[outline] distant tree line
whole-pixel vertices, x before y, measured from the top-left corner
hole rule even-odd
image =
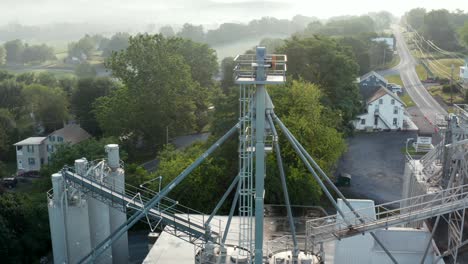
[[[0,65],[7,63],[15,64],[34,63],[41,63],[50,60],[55,60],[56,58],[53,48],[44,44],[38,45],[29,45],[28,43],[24,43],[22,40],[16,39],[17,40],[6,41],[0,48]]]
[[[96,51],[102,52],[102,56],[106,58],[110,56],[114,52],[126,49],[128,47],[130,34],[128,33],[121,33],[119,32],[108,38],[98,34],[94,35],[86,35],[77,41],[69,43],[68,48],[68,57],[71,58],[75,57],[81,61],[85,61],[89,59]]]
[[[170,26],[164,26],[160,28],[160,33],[167,37],[178,36],[178,37],[187,38],[197,42],[202,42],[214,45],[224,44],[249,38],[256,37],[263,35],[281,35],[288,36],[294,33],[303,30],[310,22],[318,20],[316,18],[297,15],[290,20],[286,19],[279,19],[272,17],[264,17],[257,20],[253,20],[246,24],[238,23],[223,23],[216,29],[209,30],[205,31],[202,25],[195,25],[187,23],[177,32]]]
[[[425,8],[416,8],[411,10],[404,15],[403,20],[427,39],[434,42],[434,44],[445,50],[454,51],[460,50],[462,44],[468,46],[468,14],[461,10],[457,10],[453,12],[444,9],[427,11]]]

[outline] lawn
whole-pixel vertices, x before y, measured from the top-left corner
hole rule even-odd
[[[416,105],[409,95],[407,94],[409,93],[404,93],[401,97],[400,95],[400,99],[405,103],[406,107],[411,107]]]
[[[433,96],[439,96],[443,99],[446,104],[450,105],[451,97],[450,93],[444,93],[442,90],[442,86],[438,86],[440,85],[436,86],[433,86],[428,89],[429,93]],[[460,104],[465,102],[463,94],[454,91],[453,96],[453,103],[456,104]]]
[[[426,80],[427,78],[427,73],[423,65],[419,64],[416,67],[416,72],[420,80]]]
[[[399,74],[395,74],[397,75],[393,75],[385,76],[385,77],[389,83],[393,83],[403,86],[403,83]]]

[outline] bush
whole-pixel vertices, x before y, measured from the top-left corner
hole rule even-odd
[[[442,90],[443,94],[444,93],[450,94],[451,92],[456,93],[460,92],[459,91],[458,87],[456,85],[452,85],[452,89],[451,90],[451,85],[447,84],[445,85],[443,85]]]

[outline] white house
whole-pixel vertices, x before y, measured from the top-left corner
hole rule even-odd
[[[38,171],[43,164],[47,163],[47,158],[46,145],[45,143],[46,137],[31,137],[14,144],[16,148],[17,164],[17,169],[19,173],[23,172],[34,171]]]
[[[39,171],[42,165],[47,164],[50,160],[52,153],[56,151],[58,145],[68,143],[73,145],[91,137],[89,134],[78,125],[74,124],[68,124],[63,128],[53,132],[46,137],[31,137],[14,144],[16,148],[17,164],[17,170],[19,174],[32,171]]]
[[[460,67],[460,79],[462,82],[465,88],[468,89],[468,57],[466,60],[465,58],[465,63],[464,65]]]
[[[353,122],[355,129],[360,130],[391,130],[408,129],[411,121],[408,115],[406,115],[404,102],[395,94],[390,91],[381,85],[381,88],[375,91],[366,101],[366,109],[364,113],[358,116]]]
[[[47,160],[49,161],[52,155],[56,150],[58,145],[65,144],[63,143],[68,143],[72,145],[78,143],[91,137],[92,136],[88,133],[77,124],[67,124],[62,128],[53,132],[47,136],[46,142],[47,148]]]

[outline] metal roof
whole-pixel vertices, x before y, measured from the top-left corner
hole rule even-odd
[[[45,137],[30,137],[14,144],[15,146],[24,145],[38,145],[42,144],[42,142],[47,138]]]

